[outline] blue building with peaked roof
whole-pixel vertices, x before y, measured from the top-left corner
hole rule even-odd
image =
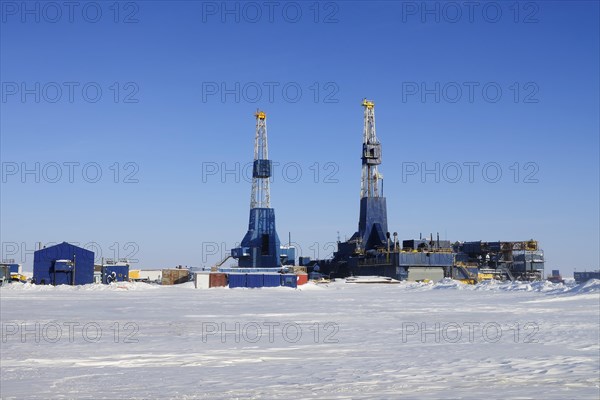
[[[44,285],[78,285],[94,283],[94,252],[65,242],[59,244],[35,251],[34,255],[33,272],[33,283]]]

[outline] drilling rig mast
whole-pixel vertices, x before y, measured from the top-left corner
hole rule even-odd
[[[266,114],[262,111],[255,112],[256,122],[256,128],[254,150],[254,160],[251,199],[250,208],[270,208],[270,190],[271,162],[268,158],[268,146],[266,122]]]
[[[362,165],[361,198],[368,197],[380,197],[379,182],[381,179],[381,186],[383,186],[383,177],[378,171],[378,167],[381,163],[381,145],[377,139],[375,125],[374,102],[364,99],[362,103],[364,110],[363,144]],[[381,187],[381,196],[383,196],[383,187]]]
[[[359,224],[359,231],[353,236],[358,242],[360,252],[385,247],[387,243],[387,211],[386,200],[383,196],[383,176],[379,173],[378,168],[382,161],[382,152],[381,145],[376,135],[374,107],[374,102],[363,98],[362,105],[364,109],[362,164],[361,192]]]
[[[277,268],[281,267],[280,254],[280,244],[275,225],[275,211],[270,205],[270,179],[272,175],[272,161],[268,159],[268,148],[266,118],[266,112],[258,110],[255,114],[256,122],[252,184],[249,223],[248,231],[242,241],[240,247],[232,249],[231,253],[232,257],[238,259],[239,267],[252,268]]]

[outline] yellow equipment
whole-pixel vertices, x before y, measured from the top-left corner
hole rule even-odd
[[[15,282],[26,283],[28,278],[24,275],[17,273],[11,273],[11,281]]]

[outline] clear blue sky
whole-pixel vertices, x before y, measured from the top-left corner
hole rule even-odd
[[[246,232],[251,185],[241,175],[253,156],[254,112],[259,107],[267,112],[270,157],[281,165],[275,174],[271,192],[281,242],[287,241],[289,231],[305,256],[328,256],[339,231],[342,240],[357,230],[359,197],[363,96],[375,101],[377,132],[383,146],[383,172],[390,228],[404,240],[433,232],[452,240],[539,240],[546,253],[547,269],[560,268],[564,275],[599,266],[599,2],[485,2],[471,11],[463,3],[423,2],[281,2],[277,4],[229,2],[155,1],[81,3],[74,9],[50,7],[43,2],[2,2],[1,43],[1,155],[2,159],[1,224],[2,258],[15,258],[30,269],[35,242],[96,243],[104,257],[133,256],[141,268],[210,265],[241,239]],[[422,167],[434,170],[439,162],[439,183],[433,173],[421,177]],[[468,165],[473,165],[474,176],[470,183]],[[23,168],[34,170],[40,170],[22,176]],[[497,167],[503,175],[494,183]],[[234,171],[221,177],[222,168]]]

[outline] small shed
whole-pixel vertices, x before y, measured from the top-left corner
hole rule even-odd
[[[109,284],[113,282],[129,281],[129,264],[125,263],[119,263],[115,264],[106,264],[102,266],[102,284]]]

